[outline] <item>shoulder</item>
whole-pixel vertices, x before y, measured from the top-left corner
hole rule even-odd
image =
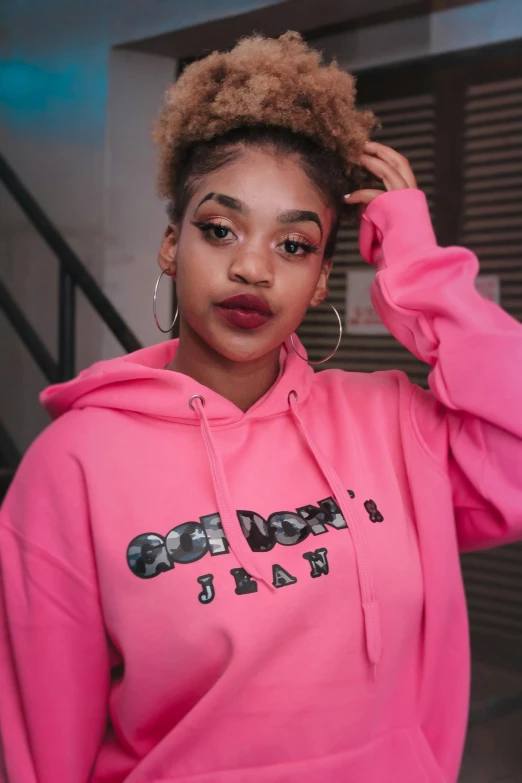
[[[37,497],[43,506],[55,502],[58,498],[71,493],[75,487],[79,489],[83,487],[82,470],[82,455],[85,443],[92,434],[92,428],[89,415],[82,410],[71,410],[48,425],[36,438],[26,451],[17,470],[4,504],[6,508],[12,506],[23,507]]]
[[[9,541],[9,557],[16,557],[23,565],[45,570],[44,561],[53,573],[67,571],[91,591],[96,585],[95,565],[92,556],[89,499],[80,457],[82,439],[89,425],[88,418],[83,411],[70,411],[52,423],[37,437],[24,456],[0,510],[0,533],[4,548]]]
[[[316,374],[313,388],[315,393],[325,397],[343,396],[347,401],[356,402],[368,405],[377,401],[388,404],[409,403],[416,388],[405,373],[397,370],[368,373],[358,373],[339,370],[328,370]]]
[[[421,448],[439,463],[445,460],[448,448],[448,412],[432,393],[411,382],[407,375],[401,371],[395,371],[368,373],[353,373],[335,370],[317,374],[314,384],[314,395],[319,407],[327,407],[338,412],[348,409],[358,418],[365,420],[367,426],[372,422],[382,428],[386,426],[400,430],[404,434],[412,435]]]
[[[439,465],[445,466],[448,448],[448,412],[432,393],[411,382],[407,375],[400,371],[368,373],[355,373],[333,370],[317,374],[310,400],[317,414],[324,418],[330,416],[336,427],[342,419],[352,426],[363,425],[366,433],[371,430],[387,433],[390,438],[399,437],[403,440],[413,441]]]
[[[85,441],[87,435],[92,432],[92,417],[90,411],[78,410],[70,410],[51,422],[35,439],[29,447],[22,460],[21,467],[37,463],[41,466],[52,467],[52,460],[62,461],[80,455],[82,445]]]
[[[90,461],[103,450],[114,433],[118,433],[129,424],[129,416],[123,411],[106,408],[88,407],[84,408],[72,408],[53,420],[36,438],[27,451],[22,462],[32,462],[39,460],[47,462],[48,458],[60,462],[74,459],[81,465],[86,461]]]

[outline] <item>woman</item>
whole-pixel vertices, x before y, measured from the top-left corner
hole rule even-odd
[[[353,79],[306,48],[295,33],[274,42],[255,38],[191,66],[171,90],[156,131],[161,154],[160,186],[171,203],[159,259],[162,272],[176,280],[181,338],[93,367],[74,381],[45,391],[42,401],[56,420],[29,450],[4,505],[1,526],[3,618],[0,713],[6,778],[12,783],[50,783],[183,781],[199,783],[449,782],[457,779],[466,725],[469,672],[469,643],[458,550],[505,543],[522,535],[522,326],[475,292],[476,258],[466,249],[437,247],[426,204],[407,161],[391,149],[366,141],[374,118],[355,109]],[[432,365],[429,393],[414,386],[399,372],[364,375],[332,371],[314,374],[294,333],[308,308],[325,302],[337,225],[346,202],[362,206],[361,252],[378,269],[372,297],[385,324],[414,354]],[[364,170],[383,181],[387,193],[358,187]]]

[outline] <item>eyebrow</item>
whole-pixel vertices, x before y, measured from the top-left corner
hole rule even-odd
[[[211,200],[216,202],[223,206],[236,211],[242,214],[246,214],[248,211],[248,207],[240,201],[224,194],[209,192],[198,205],[198,209],[206,202]]]
[[[278,217],[278,222],[286,224],[304,222],[314,222],[319,227],[321,234],[321,239],[323,234],[323,228],[319,216],[314,211],[300,210],[292,210],[281,213]]]
[[[289,224],[303,222],[313,222],[319,227],[322,239],[323,233],[323,227],[318,214],[312,211],[304,210],[290,210],[280,213],[277,219],[280,224]],[[248,214],[249,210],[247,206],[239,200],[225,194],[209,192],[198,205],[197,210],[205,203],[212,200],[221,205],[236,211],[242,214]]]

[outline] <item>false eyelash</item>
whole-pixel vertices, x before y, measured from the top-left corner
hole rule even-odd
[[[306,252],[311,254],[315,254],[319,251],[319,247],[316,245],[311,245],[306,243],[300,242],[296,242],[295,244],[301,247]]]
[[[214,228],[224,228],[230,231],[232,230],[226,225],[221,223],[209,222],[198,222],[196,221],[191,224],[193,225],[202,231],[206,231],[210,230]]]
[[[310,244],[303,241],[294,240],[290,239],[285,239],[284,242],[289,242],[299,247],[305,251],[305,253],[316,254],[319,250],[319,246]]]
[[[222,224],[224,223],[212,223],[210,220],[206,223],[198,223],[198,221],[194,221],[191,225],[195,226],[203,231],[207,231],[212,228],[227,228],[229,227]]]

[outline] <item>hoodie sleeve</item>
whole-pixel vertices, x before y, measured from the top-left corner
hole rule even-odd
[[[363,216],[359,246],[365,259],[376,266],[378,271],[372,289],[372,300],[377,311],[390,332],[417,357],[431,365],[429,380],[431,393],[414,387],[411,410],[414,427],[422,446],[451,480],[459,544],[462,551],[503,544],[522,538],[522,325],[493,303],[482,298],[474,285],[479,266],[474,253],[459,247],[442,248],[437,246],[424,193],[417,190],[401,190],[383,194],[371,203]]]
[[[99,601],[89,527],[89,516],[81,468],[64,444],[67,426],[61,419],[45,431],[29,450],[20,467],[0,512],[0,779],[4,783],[84,783],[88,781],[106,727],[110,669],[109,654]]]

